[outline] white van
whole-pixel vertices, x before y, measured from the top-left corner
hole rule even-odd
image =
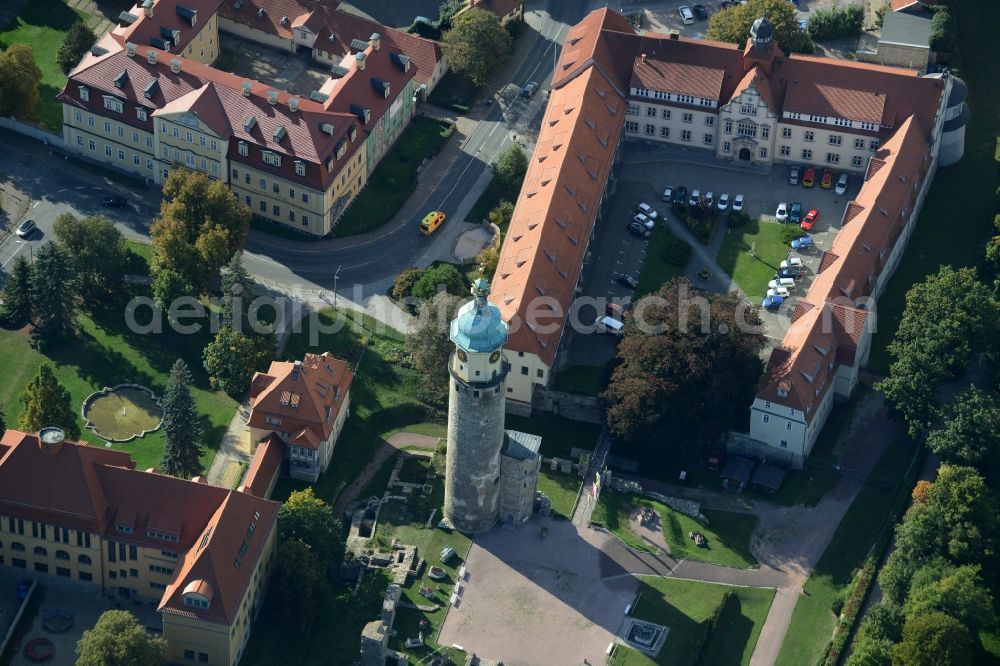
[[[624,324],[620,321],[609,316],[604,316],[597,320],[598,327],[603,327],[604,332],[620,337],[623,333]]]

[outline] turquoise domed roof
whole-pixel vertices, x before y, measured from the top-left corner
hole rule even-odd
[[[472,287],[473,299],[462,306],[450,326],[450,339],[458,347],[470,352],[491,352],[500,348],[506,343],[508,336],[508,324],[502,319],[499,309],[494,305],[488,302],[489,284],[485,279],[479,278]]]

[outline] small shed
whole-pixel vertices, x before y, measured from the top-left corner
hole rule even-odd
[[[731,457],[727,462],[720,474],[723,481],[723,487],[734,492],[741,492],[750,481],[754,465],[753,461],[745,458],[737,457]]]
[[[785,470],[768,463],[762,463],[756,469],[751,480],[751,484],[754,488],[767,493],[772,493],[779,490],[785,474]]]

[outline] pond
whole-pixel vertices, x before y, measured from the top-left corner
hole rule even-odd
[[[121,385],[92,394],[85,400],[82,413],[88,427],[104,440],[115,442],[126,442],[142,436],[159,428],[162,420],[162,407],[159,400],[150,389],[136,385]]]

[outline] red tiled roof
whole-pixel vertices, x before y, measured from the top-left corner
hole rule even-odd
[[[254,514],[259,514],[257,531],[249,541],[244,563],[255,562],[276,521],[278,504],[258,497],[164,475],[134,470],[134,463],[126,453],[69,441],[44,453],[37,435],[8,430],[2,438],[3,456],[0,460],[0,514],[96,533],[110,540],[184,552],[183,565],[174,575],[160,608],[181,608],[182,602],[170,597],[171,592],[185,589],[197,579],[212,587],[216,593],[209,609],[184,608],[183,613],[231,623],[255,567],[232,565]],[[177,541],[168,541],[147,535],[148,528],[173,535]],[[217,563],[213,567],[187,565],[207,559]],[[116,523],[130,529],[127,533],[115,528]],[[212,535],[202,544],[200,538],[210,531]]]
[[[274,431],[277,427],[266,422],[268,417],[279,417],[282,421],[279,431],[293,434],[296,445],[317,448],[320,442],[329,438],[338,414],[344,404],[353,379],[353,374],[346,362],[327,353],[321,355],[307,354],[301,362],[272,362],[268,372],[254,374],[250,396],[251,414],[248,422],[251,427]],[[304,429],[311,434],[303,434]]]
[[[756,65],[749,70],[730,95],[730,99],[738,96],[744,92],[752,84],[770,110],[776,113],[780,111],[776,103],[764,72]]]
[[[177,36],[177,42],[170,47],[171,52],[180,53],[203,28],[224,3],[224,0],[156,0],[153,9],[153,20],[146,19],[141,1],[134,6],[128,12],[140,18],[130,25],[118,26],[112,30],[112,34],[122,43],[131,42],[141,46],[152,46],[150,39],[164,39],[161,29],[167,29]],[[177,12],[178,8],[196,11],[196,20],[194,26]]]
[[[885,94],[878,90],[861,90],[856,88],[853,81],[843,81],[844,87],[815,83],[807,80],[794,79],[788,86],[784,104],[784,111],[831,116],[859,121],[881,124],[886,99]]]
[[[891,0],[892,11],[898,11],[916,6],[925,6],[932,7],[938,4],[937,0]]]
[[[670,92],[715,100],[719,99],[726,70],[701,65],[651,59],[642,54],[635,61],[630,87]]]

